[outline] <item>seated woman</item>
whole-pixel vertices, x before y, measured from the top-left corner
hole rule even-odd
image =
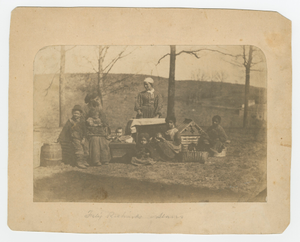
[[[181,136],[177,128],[175,127],[176,123],[176,118],[174,117],[167,117],[166,119],[167,129],[168,130],[163,133],[157,133],[155,138],[154,139],[153,138],[151,143],[153,147],[157,152],[162,160],[170,161],[174,161],[179,159],[179,153],[181,150]]]

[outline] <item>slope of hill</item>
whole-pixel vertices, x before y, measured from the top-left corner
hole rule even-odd
[[[176,99],[175,108],[177,119],[179,122],[185,118],[192,118],[200,125],[209,126],[212,115],[218,114],[223,117],[223,125],[227,127],[240,127],[242,122],[240,117],[237,116],[237,110],[244,102],[244,85],[227,83],[213,82],[189,81],[176,81]],[[143,81],[146,75],[116,74],[108,74],[104,83],[104,108],[113,128],[126,125],[126,121],[135,116],[134,107],[135,98],[139,92],[144,90]],[[58,118],[58,101],[59,97],[58,92],[59,88],[58,75],[35,75],[34,86],[34,93],[35,125],[53,127],[57,126]],[[83,100],[86,93],[96,90],[97,84],[97,73],[65,74],[65,81],[63,87],[63,120],[66,121],[70,115],[70,111],[75,104],[85,105]],[[168,79],[156,76],[152,76],[155,82],[154,88],[162,94],[164,102],[164,117],[166,116],[166,112],[168,89]],[[250,86],[250,99],[256,100],[256,103],[266,103],[266,89]],[[214,108],[205,108],[204,105],[217,106],[224,106],[237,109],[225,110]],[[53,80],[52,86],[49,89],[48,93],[45,97],[45,90]]]

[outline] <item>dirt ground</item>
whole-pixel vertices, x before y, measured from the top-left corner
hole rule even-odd
[[[147,166],[135,166],[121,159],[113,159],[110,164],[99,167],[90,167],[85,170],[65,165],[50,167],[40,167],[34,168],[34,202],[41,202],[118,202],[231,202],[236,201],[247,202],[266,202],[267,172],[266,158],[267,147],[263,130],[255,137],[253,130],[232,129],[226,131],[231,141],[226,157],[221,158],[209,157],[205,164],[195,163],[182,163],[160,162]]]

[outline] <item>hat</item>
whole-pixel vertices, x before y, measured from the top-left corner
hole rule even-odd
[[[85,103],[87,104],[91,101],[89,100],[95,99],[98,95],[98,93],[96,92],[92,92],[94,93],[88,93],[85,98]]]
[[[80,105],[75,105],[72,110],[72,112],[77,111],[81,111],[79,112],[83,113],[83,111]]]
[[[144,83],[149,83],[153,84],[154,82],[154,80],[152,78],[148,77],[144,79]]]

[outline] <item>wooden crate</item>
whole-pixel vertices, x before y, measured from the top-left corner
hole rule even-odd
[[[136,144],[134,143],[124,143],[116,142],[112,142],[109,144],[111,156],[112,160],[114,158],[118,158],[123,156],[134,151]]]

